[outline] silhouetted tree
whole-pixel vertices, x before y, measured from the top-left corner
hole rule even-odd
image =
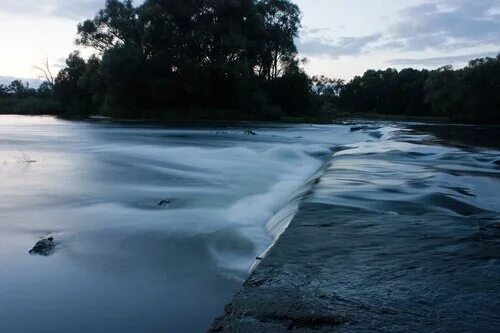
[[[280,76],[290,65],[296,58],[297,49],[294,40],[298,35],[299,28],[301,27],[301,13],[298,6],[286,0],[261,0],[257,5],[259,14],[262,16],[264,25],[264,35],[261,46],[262,49],[257,56],[259,61],[257,71],[268,80],[274,79]]]
[[[104,7],[94,17],[79,24],[76,44],[94,49],[98,54],[86,61],[76,53],[72,54],[55,80],[54,93],[66,109],[78,114],[101,113],[135,118],[142,117],[156,117],[166,114],[184,118],[202,118],[213,113],[232,118],[277,119],[283,116],[328,115],[337,110],[386,114],[447,117],[459,121],[486,121],[499,118],[499,57],[473,60],[466,68],[456,71],[448,67],[433,71],[408,69],[369,70],[347,82],[320,77],[309,78],[303,70],[303,61],[298,58],[295,42],[301,25],[301,12],[297,5],[288,0],[146,0],[136,7],[131,0],[107,0]],[[48,93],[41,89],[40,94]]]
[[[95,17],[78,25],[77,44],[95,49],[103,60],[99,62],[96,76],[88,76],[86,82],[92,86],[91,90],[96,96],[93,100],[102,112],[139,117],[149,117],[162,110],[179,110],[180,115],[185,116],[200,109],[224,109],[237,110],[242,116],[262,118],[268,109],[275,115],[277,109],[290,114],[311,112],[309,102],[310,88],[309,79],[298,67],[297,50],[294,43],[300,27],[300,9],[289,0],[146,0],[142,5],[135,7],[131,1],[108,0]],[[293,88],[295,96],[305,97],[297,104],[290,103],[289,99],[283,98],[284,91],[279,91],[280,84],[286,85],[281,89]],[[70,79],[68,73],[63,73],[59,86],[63,87],[63,82],[73,82],[67,90],[79,89],[74,78]]]
[[[453,120],[480,122],[482,123],[493,122],[500,122],[500,54],[495,58],[482,58],[471,61],[468,66],[458,72],[459,78],[459,87],[455,92],[454,100],[456,104],[454,111],[452,115]]]
[[[425,83],[425,89],[427,93],[424,100],[432,106],[433,115],[440,116],[445,116],[451,119],[453,118],[454,111],[456,111],[457,99],[460,87],[458,73],[454,71],[451,66],[444,66],[435,71],[432,71]]]
[[[340,89],[338,105],[345,110],[355,112],[373,112],[383,114],[398,114],[405,115],[446,117],[453,121],[480,122],[500,122],[500,55],[495,58],[482,58],[471,61],[467,67],[456,71],[450,66],[445,66],[433,71],[409,69],[404,69],[399,72],[393,69],[382,71],[369,70],[362,76],[357,76]]]
[[[0,97],[5,97],[9,96],[9,91],[8,87],[2,84],[0,84]]]
[[[52,98],[53,96],[53,85],[49,83],[51,82],[45,81],[41,83],[36,92],[36,94],[38,97],[45,98]]]
[[[79,52],[75,51],[70,55],[66,61],[66,67],[60,71],[55,80],[54,89],[55,95],[61,103],[63,107],[73,113],[85,115],[96,112],[96,107],[93,101],[94,97],[93,92],[88,88],[88,84],[85,80],[85,76],[88,72],[93,60],[90,60],[88,64],[80,55]]]
[[[20,80],[15,80],[10,83],[10,84],[7,89],[12,96],[19,98],[24,98],[35,94],[35,90],[30,88],[28,83],[24,83]]]
[[[345,86],[345,81],[337,79],[332,79],[325,76],[315,76],[311,78],[313,100],[315,104],[314,107],[321,114],[327,116],[333,116],[336,112],[340,111],[340,94],[343,90]]]

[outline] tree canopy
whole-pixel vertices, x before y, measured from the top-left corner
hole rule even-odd
[[[96,108],[107,114],[136,117],[153,117],[158,113],[169,111],[185,116],[192,112],[194,117],[210,110],[226,110],[235,112],[235,119],[243,115],[257,119],[295,113],[306,113],[311,110],[307,98],[296,105],[284,97],[280,85],[293,90],[300,96],[310,96],[308,78],[300,68],[295,41],[300,27],[301,13],[298,6],[287,0],[146,0],[141,6],[134,6],[132,1],[107,0],[104,8],[93,18],[78,24],[77,44],[95,49],[99,56],[86,62],[76,54],[71,55],[67,62],[67,67],[56,78],[55,86],[57,94],[63,103],[81,113],[84,108]]]
[[[454,70],[450,65],[434,70],[403,69],[369,70],[347,82],[323,77],[309,77],[302,68],[305,60],[299,58],[295,42],[301,26],[301,12],[297,5],[288,0],[146,0],[138,7],[130,0],[107,0],[104,7],[95,16],[78,24],[76,44],[95,50],[94,56],[84,60],[77,51],[68,56],[65,67],[53,80],[47,65],[47,70],[41,69],[48,81],[36,91],[19,82],[0,87],[0,97],[37,95],[44,98],[56,97],[66,113],[79,115],[100,114],[131,118],[216,119],[233,120],[238,119],[271,120],[291,116],[333,117],[338,111],[345,112],[447,117],[454,121],[479,122],[500,122],[500,57],[475,59],[464,69]]]
[[[500,123],[500,55],[495,58],[481,58],[473,60],[463,69],[455,70],[450,66],[445,66],[433,71],[426,70],[404,69],[400,71],[389,69],[382,71],[369,70],[362,76],[357,76],[341,88],[336,105],[341,109],[353,112],[370,112],[384,114],[393,114],[415,116],[431,116],[446,117],[452,121],[484,123],[491,122]]]

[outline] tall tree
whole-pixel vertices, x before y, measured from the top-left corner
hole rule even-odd
[[[14,80],[9,84],[8,89],[9,93],[14,96],[18,98],[23,98],[28,96],[30,88],[28,83],[24,83],[20,80]]]
[[[141,46],[141,36],[138,30],[140,27],[138,20],[137,8],[134,7],[132,0],[118,1],[120,0],[106,0],[105,7],[99,11],[97,15],[92,19],[87,20],[77,26],[79,36],[76,41],[77,45],[89,46],[97,50],[102,53],[116,47],[133,44],[137,46]]]
[[[434,115],[441,116],[445,116],[450,119],[454,119],[454,113],[460,92],[459,79],[457,74],[451,66],[444,66],[435,71],[431,72],[425,84],[425,90],[426,92],[425,101],[431,105]]]
[[[4,97],[9,96],[9,91],[8,87],[2,84],[0,84],[0,97]]]
[[[66,67],[60,71],[55,80],[54,87],[54,93],[57,98],[61,102],[62,106],[73,113],[82,114],[88,114],[95,111],[92,106],[92,94],[81,87],[80,82],[87,70],[87,62],[80,56],[79,52],[75,51],[69,55],[66,61]]]
[[[298,35],[299,30],[301,26],[301,13],[298,6],[287,0],[263,0],[258,2],[258,10],[262,17],[264,25],[264,37],[262,40],[262,52],[260,55],[259,64],[257,71],[268,80],[276,79],[283,71],[295,58],[297,50],[294,40]]]
[[[309,94],[309,87],[305,86],[304,74],[297,70],[297,52],[294,42],[300,26],[300,9],[288,0],[146,0],[142,5],[135,7],[131,1],[107,0],[104,7],[94,18],[79,24],[77,44],[94,48],[102,57],[99,70],[102,110],[125,110],[129,113],[139,115],[159,109],[235,109],[245,113],[252,113],[252,108],[262,110],[269,103],[279,103],[278,108],[290,109],[284,98],[276,98],[275,88],[279,78],[286,75],[287,79],[279,82],[289,82],[292,77],[303,87],[302,95]],[[264,82],[276,81],[270,85]]]

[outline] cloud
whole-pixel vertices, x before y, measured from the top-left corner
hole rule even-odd
[[[335,59],[341,56],[350,55],[359,55],[371,44],[376,42],[381,38],[381,34],[373,34],[371,35],[356,37],[343,37],[333,41],[326,40],[318,37],[308,38],[298,40],[297,43],[299,53],[303,55],[317,57],[327,57]]]
[[[328,32],[332,29],[328,28],[309,27],[307,27],[306,26],[302,28],[300,32],[301,36],[310,36],[322,33],[324,33]]]
[[[97,11],[104,6],[105,0],[2,0],[0,6],[0,12],[11,14],[31,16],[45,16],[60,17],[79,20],[85,18],[94,16]]]
[[[428,0],[422,3],[402,9],[399,13],[399,18],[383,32],[366,36],[356,37],[344,37],[330,42],[325,36],[329,32],[323,29],[308,27],[302,30],[302,37],[298,42],[299,52],[307,56],[320,56],[335,59],[340,56],[365,54],[373,51],[390,50],[404,52],[434,50],[444,52],[448,52],[477,47],[494,46],[500,46],[500,0],[456,0],[452,2],[445,0]],[[427,64],[440,62],[439,58],[428,58]]]
[[[496,57],[499,52],[492,52],[471,54],[455,56],[434,57],[424,58],[408,58],[392,59],[388,61],[389,64],[394,65],[412,65],[435,66],[439,66],[468,63],[472,59],[488,57]]]
[[[389,39],[402,41],[405,45],[405,49],[410,51],[433,49],[447,51],[486,45],[500,45],[500,16],[496,15],[496,9],[500,3],[500,0],[456,0],[452,2],[444,0],[436,0],[403,9],[400,13],[400,21],[391,26],[387,33]]]
[[[500,47],[500,0],[453,0],[426,0],[425,2],[405,8],[399,11],[397,20],[379,33],[358,37],[345,37],[332,41],[325,37],[330,33],[325,29],[309,27],[304,28],[301,33],[302,37],[297,43],[299,52],[305,56],[328,57],[332,59],[336,59],[341,56],[351,56],[370,53],[375,51],[422,52],[433,50],[441,52],[449,52],[481,47]],[[441,62],[438,58],[427,58],[426,64]],[[394,59],[398,60],[413,60],[411,59]]]
[[[98,10],[104,7],[104,0],[70,0],[72,1],[64,0],[58,0],[56,4],[56,9],[52,14],[57,14],[64,17],[73,18],[88,18],[92,17],[96,14]]]

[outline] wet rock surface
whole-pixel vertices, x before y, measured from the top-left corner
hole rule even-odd
[[[316,203],[305,203],[292,223],[226,308],[224,315],[214,322],[210,332],[330,332],[398,332],[405,331],[428,332],[494,332],[500,323],[500,316],[497,311],[500,303],[499,267],[490,260],[500,260],[500,242],[491,240],[479,241],[472,237],[458,247],[457,240],[474,234],[478,229],[462,227],[458,234],[441,235],[421,219],[407,216],[387,215]],[[472,223],[465,219],[461,221],[440,215],[432,222],[438,227]]]
[[[30,254],[34,255],[49,256],[53,251],[55,247],[54,238],[50,236],[42,239],[38,241],[35,245],[29,252]]]
[[[161,200],[158,204],[158,207],[167,208],[169,207],[172,201],[171,199],[163,199],[165,200]]]

